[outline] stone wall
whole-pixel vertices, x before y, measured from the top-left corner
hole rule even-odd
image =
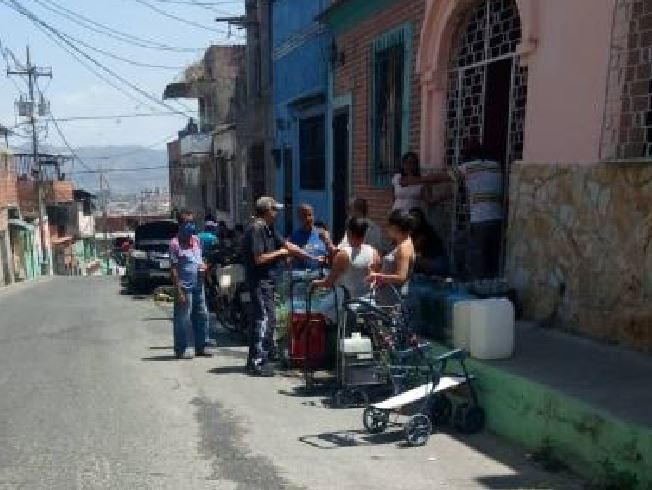
[[[588,165],[515,164],[512,169],[510,188],[510,216],[508,233],[507,274],[511,282],[521,293],[527,317],[547,326],[564,328],[608,342],[621,343],[652,354],[652,164],[608,164]]]

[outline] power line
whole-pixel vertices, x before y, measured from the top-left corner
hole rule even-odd
[[[155,166],[135,168],[106,168],[94,170],[77,171],[71,173],[75,175],[84,174],[100,174],[111,173],[134,172],[148,171],[151,170],[166,169],[170,167],[167,165],[158,165],[160,166]]]
[[[152,117],[178,116],[178,113],[169,111],[159,111],[161,112],[141,113],[122,114],[112,115],[82,116],[69,116],[60,118],[56,118],[58,122],[69,122],[91,120],[93,121],[98,120],[110,120],[131,118]]]
[[[205,2],[197,0],[154,0],[158,3],[168,4],[185,5],[190,5],[202,8],[209,11],[221,14],[229,15],[233,13],[227,11],[215,8],[215,6],[229,4],[237,4],[241,5],[244,3],[241,1],[235,1],[231,0],[222,2]]]
[[[64,134],[58,124],[54,117],[50,117],[51,122],[52,121],[55,128],[60,138],[71,154],[74,158],[76,160],[85,168],[89,171],[94,171],[91,167],[85,163],[83,159],[81,159],[72,147]]]
[[[8,0],[12,5],[6,4],[7,0],[0,0],[3,3],[29,19],[34,23],[40,25],[49,31],[79,54],[108,74],[134,90],[142,96],[159,105],[164,107],[169,110],[178,112],[181,115],[187,117],[189,116],[165,102],[159,100],[150,94],[104,65],[91,56],[86,53],[73,43],[55,28],[44,21],[27,9],[17,0]]]
[[[147,49],[151,49],[164,51],[187,52],[199,52],[204,48],[177,47],[150,40],[129,34],[97,22],[79,13],[65,7],[51,0],[47,3],[40,0],[32,0],[44,8],[75,23],[75,24],[98,34],[104,35],[132,46],[136,46]]]
[[[40,25],[35,23],[36,27],[43,32],[43,34],[62,49],[94,75],[130,99],[140,104],[142,100],[108,78],[97,70],[64,44],[49,31]],[[7,3],[5,0],[0,0],[0,2],[11,8],[15,8]]]
[[[150,3],[145,0],[132,0],[138,3],[147,7],[160,15],[193,27],[200,28],[211,32],[215,32],[224,34],[226,32],[222,30],[206,26],[190,20],[177,16],[166,11]]]
[[[143,152],[144,151],[168,142],[171,138],[175,138],[177,135],[176,133],[168,136],[161,140],[155,142],[149,145],[143,146],[135,150],[110,155],[96,156],[86,156],[89,158],[96,160],[108,160],[117,158],[121,158],[127,156]]]
[[[174,70],[178,71],[183,69],[186,67],[181,66],[159,65],[146,63],[128,59],[107,51],[93,46],[79,39],[64,33],[61,34],[73,41],[81,45],[96,52],[117,60],[139,67]]]

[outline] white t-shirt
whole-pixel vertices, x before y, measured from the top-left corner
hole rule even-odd
[[[423,184],[403,186],[401,184],[401,175],[396,173],[392,179],[392,183],[394,191],[394,196],[395,200],[392,209],[393,210],[399,209],[408,213],[413,208],[425,209],[422,194]]]

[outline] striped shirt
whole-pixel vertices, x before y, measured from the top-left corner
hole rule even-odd
[[[475,160],[462,164],[459,168],[464,176],[468,202],[470,210],[470,223],[476,223],[499,220],[503,220],[503,175],[500,166],[497,162],[490,160]]]

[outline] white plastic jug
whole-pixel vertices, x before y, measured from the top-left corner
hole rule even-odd
[[[482,300],[466,300],[457,302],[453,306],[453,344],[455,348],[470,350],[471,313],[471,307],[472,303]]]
[[[346,338],[342,339],[340,348],[342,353],[347,354],[370,353],[373,351],[372,346],[371,339],[368,337],[364,337],[359,333],[354,332],[351,338]]]
[[[485,360],[510,358],[514,353],[515,321],[513,304],[507,299],[486,299],[484,300],[471,302],[469,314],[470,320],[470,351],[472,357]]]

